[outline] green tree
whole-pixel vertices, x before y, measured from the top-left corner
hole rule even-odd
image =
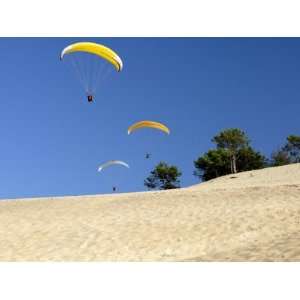
[[[278,150],[273,152],[271,156],[271,160],[270,165],[273,166],[280,166],[287,165],[293,163],[299,163],[300,161],[300,136],[294,135],[290,135],[287,137],[287,141],[285,145]]]
[[[210,150],[201,157],[198,158],[194,163],[195,168],[194,175],[200,178],[204,181],[231,173],[230,166],[230,156],[228,152],[224,149],[216,149]]]
[[[287,137],[287,142],[285,146],[283,147],[283,151],[285,151],[287,152],[291,162],[293,163],[297,163],[300,162],[300,136],[292,135],[291,135]]]
[[[248,146],[240,149],[237,154],[237,167],[239,171],[244,172],[242,171],[247,171],[259,169],[264,168],[268,166],[268,161],[266,157],[258,151],[255,151],[252,147]]]
[[[163,190],[179,188],[180,186],[180,182],[178,178],[182,175],[182,174],[176,166],[170,166],[166,163],[164,162],[160,162],[150,174],[150,176],[144,181],[144,185],[149,189],[158,189]]]
[[[237,128],[230,128],[232,129],[227,129],[221,132],[212,139],[212,142],[216,143],[218,149],[224,149],[228,151],[230,158],[230,167],[231,173],[236,173],[237,171],[237,154],[239,150],[248,146],[249,144],[249,140],[245,133],[241,130]]]
[[[231,174],[231,160],[230,153],[225,149],[219,148],[212,150],[210,150],[201,157],[198,158],[194,163],[195,168],[194,175],[200,178],[205,181],[224,175]],[[236,154],[236,158],[237,168],[241,171],[245,171],[263,168],[267,165],[267,161],[265,157],[259,152],[257,152],[249,146],[239,149]]]
[[[291,161],[287,152],[281,149],[272,153],[271,157],[271,161],[270,166],[280,166],[287,165],[291,163]]]

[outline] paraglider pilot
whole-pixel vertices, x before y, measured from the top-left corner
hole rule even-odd
[[[113,190],[114,193],[116,191],[116,187],[114,185]]]
[[[91,95],[89,95],[87,96],[88,102],[92,102],[93,100],[93,96]]]

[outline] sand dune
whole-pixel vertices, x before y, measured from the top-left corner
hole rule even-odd
[[[0,261],[7,261],[300,261],[300,163],[288,166],[272,168],[226,176],[201,184],[187,188],[170,191],[133,193],[114,195],[84,196],[31,199],[31,201],[0,201]]]

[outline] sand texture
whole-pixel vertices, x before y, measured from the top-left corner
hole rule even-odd
[[[124,194],[5,200],[0,201],[0,261],[7,261],[300,261],[300,163],[282,167],[270,168],[221,177],[214,180],[187,188],[169,191],[132,193]]]

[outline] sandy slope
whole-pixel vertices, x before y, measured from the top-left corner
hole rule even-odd
[[[300,164],[241,173],[234,176],[226,176],[209,182],[184,189],[170,191],[123,194],[115,195],[34,199],[30,201],[0,201],[0,260],[5,261],[98,261],[102,260],[121,261],[271,261],[300,261]]]

